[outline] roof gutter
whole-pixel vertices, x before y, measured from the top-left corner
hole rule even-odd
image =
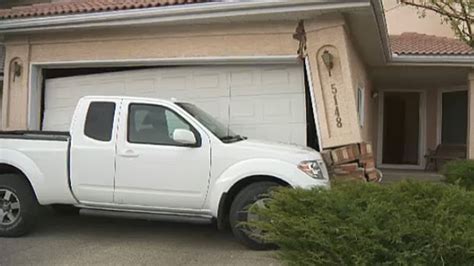
[[[415,66],[442,66],[465,67],[474,67],[474,55],[437,55],[433,56],[427,55],[393,55],[388,65],[391,66],[408,66],[406,65]]]
[[[70,15],[61,15],[45,17],[10,19],[3,20],[0,24],[0,34],[9,33],[32,32],[51,30],[57,30],[112,26],[139,25],[157,23],[196,22],[200,20],[213,19],[220,19],[227,20],[233,17],[242,16],[291,13],[289,12],[336,11],[361,9],[370,8],[370,0],[358,0],[349,2],[345,1],[312,0],[310,1],[304,1],[272,2],[267,1],[261,2],[248,2],[226,3],[220,2],[170,6],[141,9],[136,9],[90,13]]]
[[[390,41],[385,18],[383,6],[381,0],[371,0],[373,10],[376,20],[380,38],[380,42],[383,48],[386,65],[391,66],[442,66],[465,67],[474,67],[474,55],[465,55],[467,56],[458,55],[399,55],[391,53]]]
[[[380,43],[383,49],[385,63],[391,62],[392,58],[391,49],[390,45],[390,41],[385,18],[383,5],[381,0],[370,0],[371,2],[371,6],[373,10],[380,39]]]

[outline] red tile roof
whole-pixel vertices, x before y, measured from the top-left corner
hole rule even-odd
[[[148,8],[173,5],[179,5],[217,1],[215,0],[61,0],[57,2],[37,4],[25,6],[14,7],[10,9],[0,9],[0,20],[7,19],[35,17],[86,13],[133,9]],[[443,37],[414,33],[403,33],[403,34],[390,36],[392,52],[399,55],[474,55],[474,51],[471,47],[459,40]]]
[[[35,4],[34,5],[14,7],[10,9],[0,9],[0,19],[24,18],[31,17],[47,16],[97,12],[120,10],[145,8],[196,3],[205,2],[209,2],[209,0],[64,0],[59,2]]]
[[[451,38],[415,33],[403,33],[400,35],[394,35],[390,36],[391,46],[392,52],[398,55],[474,55],[474,49],[465,43],[459,40]]]

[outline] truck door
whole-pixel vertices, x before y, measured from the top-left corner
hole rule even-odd
[[[117,143],[116,172],[114,201],[118,204],[136,206],[147,208],[186,209],[200,209],[204,202],[207,192],[210,173],[210,145],[208,137],[204,131],[185,118],[187,114],[170,104],[145,103],[123,100],[123,110],[120,121]],[[173,141],[172,135],[175,129],[184,129],[192,131],[198,143],[191,147]]]
[[[119,109],[121,100],[100,99],[94,98],[94,100],[82,99],[78,105],[71,126],[70,173],[70,177],[72,190],[77,199],[82,203],[87,204],[94,204],[113,203],[113,199],[115,168],[115,160],[116,148],[115,143]]]

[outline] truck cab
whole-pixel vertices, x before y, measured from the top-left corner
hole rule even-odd
[[[319,153],[309,148],[292,145],[253,140],[237,134],[194,105],[189,103],[148,98],[89,96],[81,99],[77,105],[69,132],[0,132],[0,217],[0,236],[16,236],[28,232],[37,205],[68,205],[78,209],[85,214],[197,222],[216,222],[221,229],[230,226],[237,238],[251,248],[262,249],[270,246],[253,236],[238,224],[248,220],[245,211],[270,189],[279,186],[308,188],[317,187],[329,187],[328,173]],[[19,209],[6,208],[12,204]]]

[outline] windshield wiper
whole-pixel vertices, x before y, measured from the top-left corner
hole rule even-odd
[[[233,142],[237,141],[246,140],[247,138],[248,137],[237,135],[228,135],[230,136],[226,136],[219,138],[222,140],[220,141],[227,142]]]

